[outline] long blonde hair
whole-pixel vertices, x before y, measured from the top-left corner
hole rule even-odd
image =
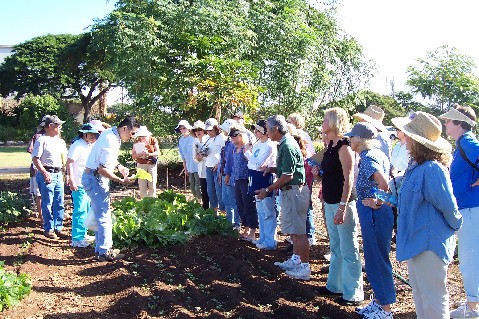
[[[344,134],[350,130],[350,125],[349,116],[347,112],[343,109],[338,107],[328,109],[324,111],[324,121],[327,121],[329,125],[331,130],[335,132],[338,136],[342,137]]]

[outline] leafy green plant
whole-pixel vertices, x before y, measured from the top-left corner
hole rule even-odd
[[[197,236],[216,234],[234,234],[230,223],[223,217],[217,217],[213,210],[205,210],[196,201],[187,201],[185,196],[171,191],[165,191],[156,198],[148,198],[138,201],[131,197],[127,197],[113,204],[114,212],[113,239],[120,247],[131,246],[141,246],[156,247],[174,244],[182,244]]]
[[[27,201],[21,196],[19,194],[7,191],[0,191],[0,225],[6,225],[11,222],[17,221],[24,217],[24,216],[28,211],[27,207],[28,205]]]
[[[0,261],[0,311],[3,311],[3,309],[9,308],[18,304],[24,297],[30,293],[32,285],[30,278],[27,274],[23,274],[17,275],[12,272],[4,270],[4,261]]]

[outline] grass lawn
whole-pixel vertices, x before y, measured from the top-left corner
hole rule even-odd
[[[0,168],[21,167],[29,167],[31,162],[31,155],[26,152],[26,146],[2,146],[0,149]]]

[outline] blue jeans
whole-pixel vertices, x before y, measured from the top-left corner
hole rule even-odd
[[[98,176],[94,176],[92,172],[82,174],[82,183],[87,195],[91,198],[91,208],[93,211],[99,229],[95,233],[95,252],[99,254],[104,254],[109,250],[110,250],[113,244],[112,237],[112,222],[110,206],[109,179]]]
[[[276,248],[277,244],[276,239],[276,226],[277,228],[275,205],[275,196],[270,196],[272,197],[267,197],[262,200],[256,200],[256,207],[258,215],[259,227],[259,238],[258,242],[265,245],[268,248]]]
[[[377,299],[380,305],[387,305],[396,302],[396,295],[392,271],[392,266],[389,257],[394,219],[391,207],[384,205],[377,209],[373,209],[362,204],[361,200],[357,200],[357,207],[363,241],[363,245],[366,274],[374,293],[375,298]]]
[[[331,257],[326,288],[333,292],[342,293],[344,299],[352,301],[360,301],[364,300],[361,258],[359,253],[358,232],[358,219],[357,212],[354,201],[348,203],[345,219],[342,224],[334,225],[334,217],[339,207],[339,203],[335,204],[330,204],[324,203],[326,222],[330,239],[330,243]]]
[[[88,213],[90,210],[90,199],[82,186],[78,186],[78,191],[72,191],[73,210],[72,217],[72,241],[79,241],[84,240],[85,236],[87,232],[87,228],[84,226],[84,222]]]
[[[224,204],[226,212],[226,219],[230,222],[236,226],[240,226],[240,219],[239,215],[237,211],[236,200],[234,186],[226,185],[225,180],[225,176],[222,176],[222,197]]]
[[[477,231],[479,228],[479,207],[472,208],[461,209],[460,211],[463,217],[463,223],[461,228],[458,232],[459,266],[463,279],[466,296],[468,302],[479,302],[479,272],[477,268],[479,264],[479,248],[478,250],[479,234]]]
[[[241,219],[243,226],[248,227],[254,229],[258,228],[258,216],[257,214],[254,196],[248,193],[248,180],[245,179],[235,180],[235,191],[236,201],[238,213]]]
[[[218,208],[222,211],[225,210],[224,204],[222,199],[221,186],[218,180],[218,170],[214,172],[212,167],[206,167],[207,192],[209,197],[210,204],[210,208]]]
[[[51,183],[46,183],[43,175],[38,171],[36,178],[42,199],[41,208],[42,206],[43,226],[45,231],[52,231],[50,230],[58,231],[62,230],[63,226],[64,212],[64,188],[63,175],[61,172],[57,173],[49,173],[52,179]]]

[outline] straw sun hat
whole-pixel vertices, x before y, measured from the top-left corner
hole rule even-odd
[[[442,129],[441,122],[434,116],[425,112],[416,112],[416,116],[411,120],[405,124],[404,118],[393,118],[392,123],[413,140],[423,145],[430,150],[440,153],[446,153],[451,152],[452,148],[450,143],[448,141],[441,137]]]
[[[372,125],[376,127],[377,130],[385,132],[388,132],[387,128],[382,124],[385,114],[383,110],[379,107],[374,105],[369,105],[363,113],[357,113],[353,115],[354,117],[365,121],[372,124]]]

